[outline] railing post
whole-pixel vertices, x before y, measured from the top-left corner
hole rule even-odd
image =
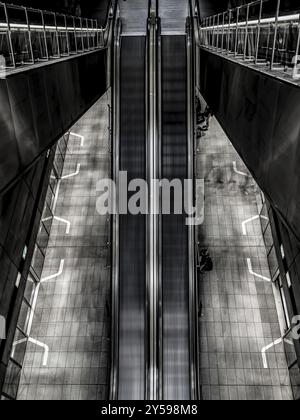
[[[75,49],[77,55],[78,52],[77,42],[77,38],[76,23],[75,18],[73,15],[73,21],[74,31],[74,35]]]
[[[88,50],[90,50],[90,46],[89,33],[88,19],[85,19],[86,23],[87,31],[86,29],[87,37]]]
[[[49,60],[49,56],[48,49],[47,40],[46,29],[45,24],[44,13],[41,9],[40,13],[41,11],[41,15],[43,30],[45,46],[46,55],[46,59]]]
[[[69,39],[68,32],[67,19],[65,14],[64,16],[65,25],[66,31],[66,35],[67,47],[68,57],[70,54],[70,50]]]
[[[216,45],[216,49],[219,50],[219,41],[220,25],[220,14],[216,15],[218,16],[217,25],[217,36]]]
[[[207,40],[208,46],[209,48],[211,43],[210,34],[210,18],[207,18]]]
[[[247,7],[246,25],[245,31],[244,48],[244,54],[243,58],[245,62],[246,59],[247,49],[248,35],[249,19],[249,14],[250,4],[248,4]]]
[[[104,47],[105,47],[105,41],[104,30],[102,26],[101,29],[101,46]]]
[[[59,36],[57,22],[56,14],[57,13],[53,12],[54,20],[56,31],[57,48],[58,54],[59,59],[61,56],[60,47]]]
[[[11,32],[10,22],[9,21],[7,9],[7,6],[4,2],[3,4],[5,15],[6,21],[8,33],[8,37],[9,45],[11,53],[13,67],[16,68],[16,64],[13,47]]]
[[[91,19],[91,27],[92,31],[90,31],[90,41],[91,39],[92,49],[96,48],[95,47],[95,34],[94,21],[95,20]]]
[[[95,43],[95,48],[98,48],[100,43],[99,40],[99,31],[98,24],[97,20],[94,20],[93,23],[93,28],[95,28],[95,37],[94,35]]]
[[[231,20],[231,10],[228,10],[228,26],[227,43],[227,55],[229,55],[230,49],[230,36]]]
[[[31,57],[31,61],[33,65],[34,63],[34,57],[32,44],[31,31],[28,15],[28,12],[26,7],[24,7],[24,9],[26,20],[27,27],[28,33],[29,45]]]
[[[215,14],[212,18],[212,46],[214,50],[215,45],[215,41],[214,43],[215,39]]]
[[[105,28],[104,30],[103,26],[101,26],[101,33],[100,31],[101,37],[101,47],[105,47]]]
[[[91,27],[88,26],[89,42],[89,48],[92,49],[94,45],[92,36],[93,32],[93,21],[92,19],[88,19],[88,23],[90,23]]]
[[[99,37],[100,39],[99,35],[100,31],[99,33],[98,23],[97,20],[94,20],[93,26],[95,29],[95,48],[98,48],[100,44]]]
[[[95,39],[94,44],[95,48],[97,48],[99,44],[98,38],[99,38],[98,24],[97,20],[93,20],[94,36],[94,41]]]
[[[274,67],[275,52],[277,39],[278,27],[279,17],[281,0],[277,0],[276,18],[275,22],[274,37],[272,51],[272,55],[270,65],[270,70],[272,71]]]
[[[260,41],[261,24],[262,14],[263,4],[263,0],[260,0],[260,8],[258,21],[257,38],[256,42],[255,57],[255,64],[257,64],[258,58],[259,45]]]
[[[235,45],[234,55],[236,58],[237,54],[238,38],[239,24],[239,19],[240,7],[237,7],[236,12],[237,10],[236,23],[236,28]]]
[[[224,32],[225,26],[225,16],[226,12],[223,12],[223,16],[222,31],[222,38],[221,49],[223,52],[224,47],[223,49],[224,45],[224,36],[225,30]]]
[[[214,47],[214,16],[212,16],[211,19],[211,24],[210,22],[211,30],[211,46]]]
[[[97,18],[95,21],[97,37],[96,40],[97,38],[97,48],[102,47],[103,42],[102,41],[102,33],[103,35],[102,27],[99,28]]]
[[[83,53],[85,49],[84,43],[83,34],[83,33],[82,18],[80,17],[81,32],[82,49]]]
[[[210,17],[207,17],[206,20],[206,32],[207,42],[207,46],[210,47],[211,45],[210,29]]]
[[[206,21],[206,30],[207,42],[209,48],[210,46],[210,28],[209,30],[210,22],[210,18],[207,18]]]
[[[300,55],[300,20],[299,18],[298,27],[298,35],[296,48],[295,55],[295,62],[293,70],[293,78],[296,79],[300,78],[300,76],[298,73],[299,70],[298,59]]]

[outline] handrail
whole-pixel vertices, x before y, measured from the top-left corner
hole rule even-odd
[[[261,70],[284,76],[285,80],[300,80],[300,10],[292,11],[286,11],[281,8],[281,0],[257,0],[252,2],[213,16],[202,19],[200,31],[200,45],[216,52],[245,63],[253,65]]]
[[[158,69],[157,61],[158,57],[157,40],[157,0],[149,1],[149,9],[147,39],[146,87],[146,97],[147,103],[146,110],[147,132],[147,180],[149,187],[149,197],[150,211],[147,217],[147,233],[146,237],[147,247],[146,295],[146,309],[147,318],[146,322],[147,330],[147,370],[146,375],[147,381],[146,392],[148,400],[157,400],[159,395],[160,371],[159,366],[160,354],[159,345],[160,341],[159,314],[159,288],[160,280],[159,257],[159,241],[160,237],[159,228],[159,208],[160,204],[156,189],[153,180],[158,179],[160,171],[159,166],[159,154],[158,103],[158,97],[157,93]]]
[[[199,371],[198,320],[198,297],[197,278],[196,257],[195,234],[195,228],[192,224],[188,226],[188,242],[189,264],[189,328],[190,350],[190,376],[191,400],[198,400],[200,395],[199,388]],[[194,14],[192,0],[190,0],[190,15],[187,20],[186,30],[187,56],[187,118],[188,166],[188,179],[195,179],[195,152],[196,148],[195,143],[195,72],[194,27]],[[189,204],[192,209],[196,201],[195,181],[194,183],[192,195],[189,199]]]
[[[112,233],[111,276],[112,281],[111,304],[111,362],[110,385],[110,400],[116,400],[118,397],[118,377],[119,355],[119,251],[119,217],[118,192],[115,197],[116,201],[115,206],[116,211],[112,218]],[[114,18],[112,39],[114,40],[113,48],[112,69],[113,76],[112,91],[112,107],[113,111],[112,118],[112,153],[113,159],[112,174],[112,178],[118,186],[119,175],[120,133],[120,61],[121,39],[121,30],[122,28],[121,21],[117,16],[117,9],[114,9]]]
[[[0,70],[11,69],[46,62],[52,59],[63,58],[107,47],[107,34],[110,29],[110,19],[108,19],[105,28],[100,25],[96,19],[87,19],[82,17],[31,8],[0,2],[0,36],[2,40],[0,54],[1,59],[0,66]]]

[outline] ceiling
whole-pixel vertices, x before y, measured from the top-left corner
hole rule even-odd
[[[42,0],[1,0],[5,3],[10,3],[23,6],[46,10],[55,11],[59,13],[64,13],[72,15],[77,15],[85,17],[96,18],[103,22],[106,19],[108,6],[110,0]]]
[[[4,2],[9,3],[17,4],[25,6],[48,10],[52,10],[60,12],[66,12],[71,14],[80,13],[84,14],[89,17],[91,13],[93,15],[100,13],[98,12],[100,11],[102,15],[103,9],[107,10],[108,0],[37,0],[3,0]],[[199,1],[203,16],[209,15],[227,8],[229,0],[199,0]],[[242,1],[244,0],[232,0],[233,2]]]
[[[201,16],[202,18],[213,15],[217,13],[219,13],[225,10],[227,10],[229,4],[229,0],[198,0],[199,2]],[[237,2],[241,3],[242,2],[238,0],[234,0],[231,2],[237,3]]]
[[[76,14],[88,17],[97,17],[101,20],[106,17],[107,7],[110,0],[31,0],[2,0],[3,2],[17,4],[25,6],[48,10],[53,10],[58,12],[62,12],[70,14]],[[229,7],[233,8],[243,4],[247,4],[251,0],[198,0],[200,5],[201,15],[203,17],[219,13],[225,10]],[[299,0],[281,0],[281,10],[299,10]]]

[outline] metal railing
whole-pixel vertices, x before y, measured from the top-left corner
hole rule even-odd
[[[120,250],[119,235],[120,223],[118,211],[111,219],[111,241],[112,245],[111,260],[111,329],[111,358],[110,375],[109,400],[118,400],[119,367],[119,321],[120,299],[119,293],[120,281]],[[120,153],[120,78],[121,54],[121,41],[122,23],[120,17],[120,13],[118,0],[115,0],[112,12],[113,18],[109,37],[113,47],[112,66],[111,72],[113,76],[112,83],[112,131],[111,129],[112,157],[111,176],[118,186],[119,179],[120,165],[119,159]],[[118,209],[119,203],[117,194],[116,199],[116,209]]]
[[[267,70],[283,72],[288,76],[294,79],[300,79],[300,7],[298,3],[297,8],[294,0],[294,9],[287,9],[284,0],[258,0],[250,3],[204,19],[201,24],[200,33],[200,45],[235,58],[244,62],[252,63],[257,66],[266,67]]]
[[[67,15],[2,3],[0,1],[0,70],[3,70],[42,62],[65,57],[105,47],[106,41],[106,29],[99,26],[97,20]]]

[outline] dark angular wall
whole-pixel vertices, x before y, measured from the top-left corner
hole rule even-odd
[[[271,77],[205,50],[201,48],[200,57],[200,74],[199,87],[203,96],[215,113],[224,130],[270,202],[269,211],[266,215],[270,221],[271,230],[270,234],[273,238],[275,254],[278,264],[275,269],[279,266],[280,279],[288,317],[291,322],[294,316],[298,315],[300,310],[300,174],[299,166],[300,158],[300,86],[293,85]],[[293,387],[295,399],[299,399],[299,373],[295,364],[290,371],[291,380]],[[294,340],[295,352],[300,368],[300,340]],[[271,251],[268,257],[272,258]],[[290,364],[295,360],[289,360]]]
[[[205,50],[201,49],[200,91],[215,113],[224,130],[274,208],[283,221],[300,241],[300,174],[299,170],[300,154],[300,87],[269,76]]]
[[[0,80],[0,131],[1,135],[0,150],[0,194],[34,163],[42,153],[50,147],[75,123],[106,90],[106,51],[102,50],[60,61],[33,69],[29,69]]]

